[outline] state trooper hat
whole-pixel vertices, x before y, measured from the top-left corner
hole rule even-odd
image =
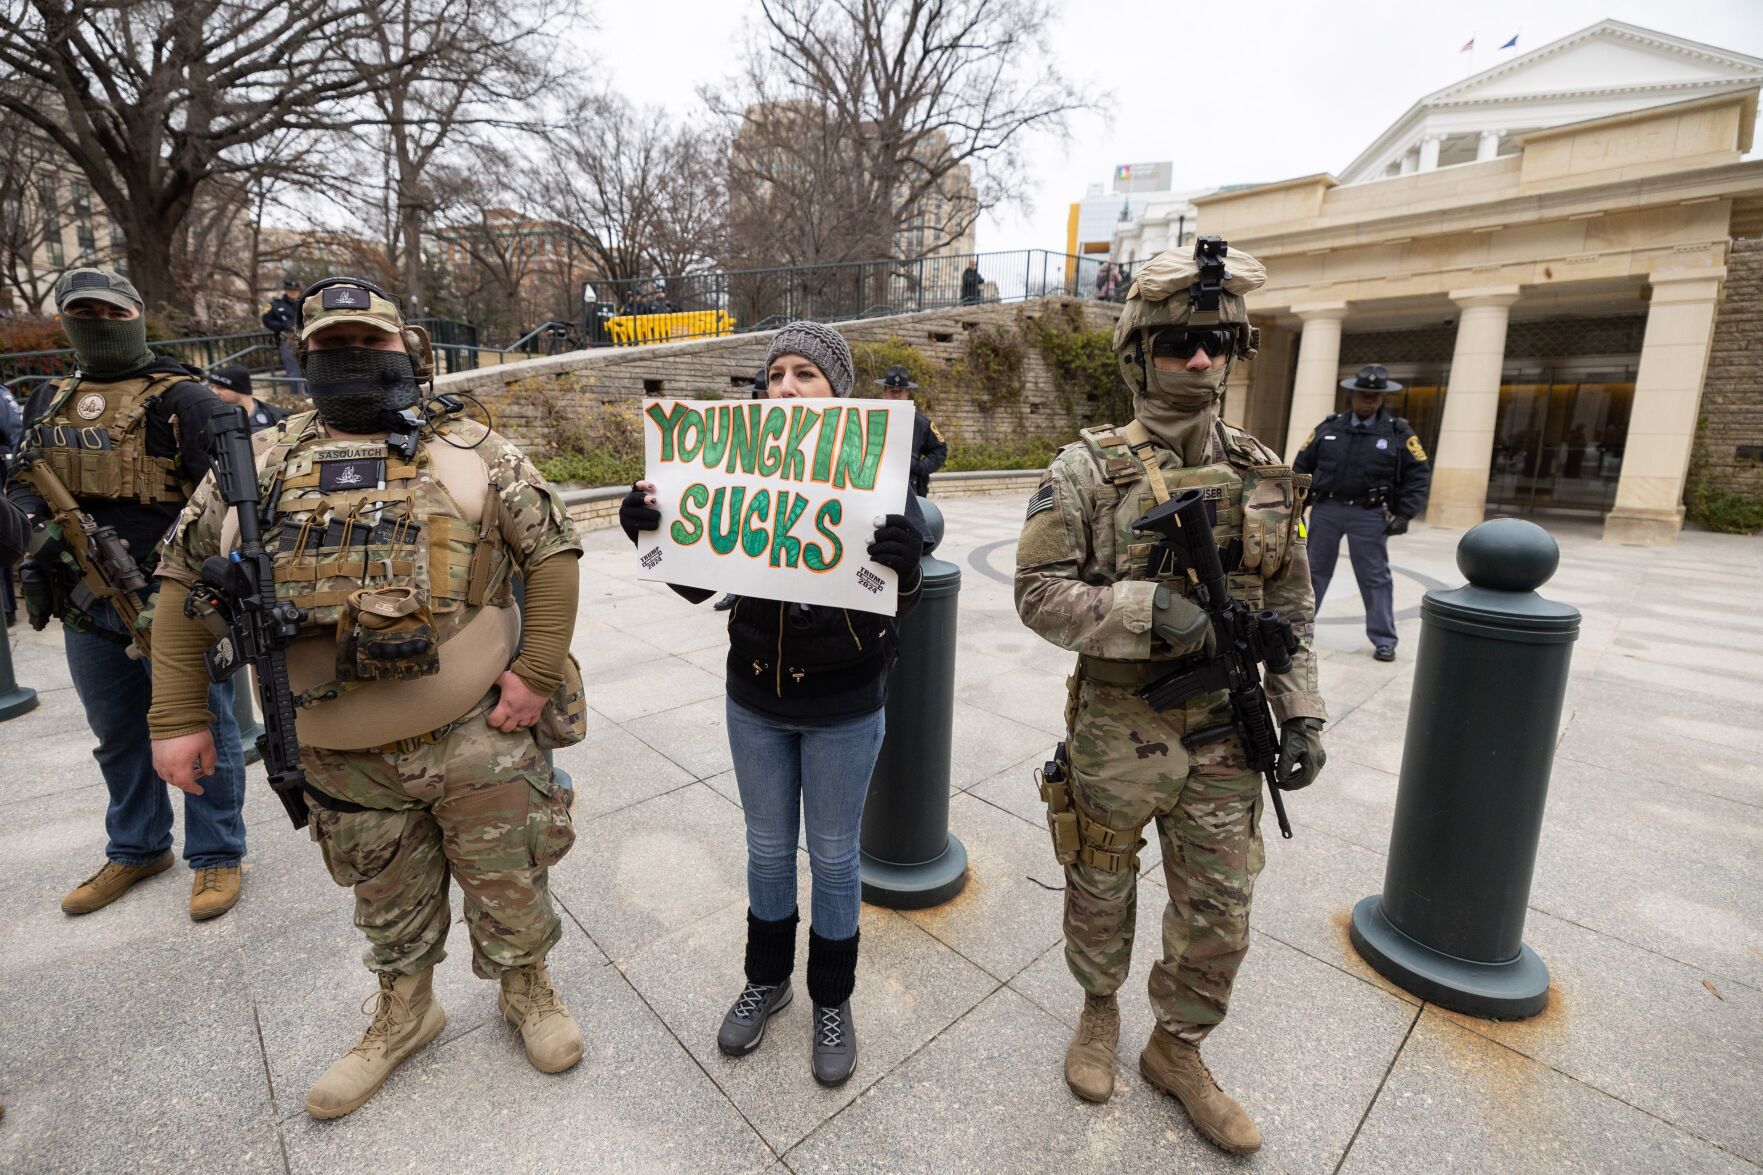
[[[889,366],[883,378],[874,381],[877,385],[890,389],[906,390],[915,389],[919,386],[911,380],[908,369],[905,365],[897,364]]]
[[[57,280],[53,289],[53,300],[58,310],[63,308],[70,302],[80,300],[97,300],[125,309],[144,308],[143,299],[129,280],[113,270],[93,267],[81,267],[69,271]]]
[[[1339,387],[1347,391],[1386,394],[1401,393],[1405,386],[1388,378],[1387,368],[1380,364],[1368,364],[1361,368],[1355,377],[1340,381]]]

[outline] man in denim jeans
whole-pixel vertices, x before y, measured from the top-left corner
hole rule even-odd
[[[27,428],[19,452],[22,465],[50,469],[97,524],[113,528],[149,577],[160,537],[176,518],[193,485],[210,468],[206,447],[209,417],[219,402],[190,370],[147,349],[141,299],[127,279],[109,270],[86,268],[69,271],[56,285],[55,298],[80,369],[73,377],[40,388],[26,407]],[[171,868],[173,815],[167,785],[153,772],[146,717],[152,694],[148,663],[135,654],[146,634],[132,631],[108,600],[93,597],[79,571],[57,557],[51,512],[30,480],[38,475],[29,467],[9,482],[7,495],[39,525],[31,552],[40,569],[57,584],[48,606],[63,622],[69,671],[97,743],[94,753],[108,789],[106,864],[62,899],[62,910],[71,915],[90,913],[120,898],[133,884]],[[209,689],[216,752],[200,794],[185,796],[185,858],[195,873],[188,911],[195,921],[222,915],[237,902],[245,840],[243,821],[244,767],[229,685]],[[39,628],[49,617],[40,611],[32,616]],[[166,599],[164,606],[181,609],[182,599]]]

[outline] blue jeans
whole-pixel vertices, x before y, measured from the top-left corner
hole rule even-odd
[[[65,651],[73,682],[99,745],[93,750],[111,797],[106,815],[107,859],[126,865],[143,865],[157,858],[172,846],[173,816],[168,786],[153,772],[147,715],[151,700],[151,680],[147,662],[128,658],[125,647],[96,634],[65,631]],[[209,707],[217,717],[211,728],[216,748],[216,772],[201,781],[203,795],[184,795],[184,857],[192,869],[238,864],[247,849],[242,811],[244,799],[244,764],[238,728],[232,710],[233,682],[210,686]],[[94,613],[95,626],[126,635],[126,627],[108,604],[99,604]]]
[[[755,712],[730,699],[727,704],[728,733],[747,831],[749,907],[756,918],[772,921],[788,918],[797,908],[797,842],[801,814],[806,813],[806,839],[812,874],[812,929],[825,939],[842,940],[857,934],[860,904],[859,839],[867,787],[884,738],[885,710],[826,725],[790,724]]]

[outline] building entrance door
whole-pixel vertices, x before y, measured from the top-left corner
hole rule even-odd
[[[1499,395],[1487,499],[1488,508],[1518,514],[1540,509],[1566,509],[1605,513],[1614,505],[1634,392],[1634,369],[1579,373],[1542,368],[1505,373]]]

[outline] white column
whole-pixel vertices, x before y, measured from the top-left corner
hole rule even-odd
[[[1476,158],[1477,162],[1493,159],[1497,157],[1502,132],[1498,130],[1485,130],[1480,133],[1478,140]]]
[[[1418,171],[1427,172],[1437,169],[1442,135],[1431,134],[1422,138],[1420,145],[1419,152]]]
[[[1299,346],[1285,448],[1286,460],[1294,460],[1301,445],[1312,429],[1334,410],[1342,326],[1348,307],[1346,302],[1293,306],[1293,311],[1303,322]]]
[[[1489,477],[1509,309],[1520,293],[1516,285],[1453,291],[1449,295],[1461,310],[1445,400],[1427,515],[1428,525],[1461,528],[1473,527],[1483,519]]]
[[[1405,175],[1411,174],[1416,171],[1418,163],[1418,149],[1411,148],[1402,155],[1400,174]]]
[[[1615,505],[1605,519],[1604,540],[1633,544],[1673,543],[1682,525],[1684,487],[1725,268],[1704,268],[1653,272],[1651,296]]]

